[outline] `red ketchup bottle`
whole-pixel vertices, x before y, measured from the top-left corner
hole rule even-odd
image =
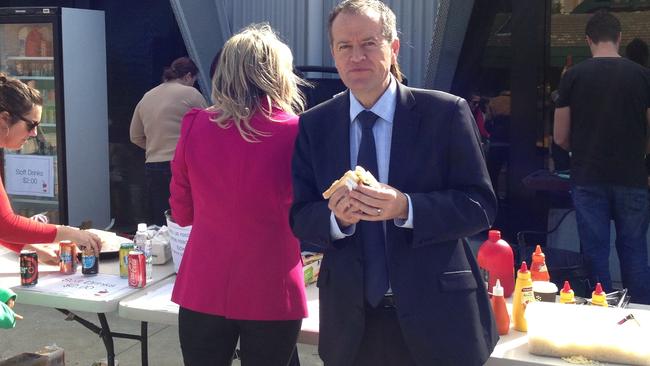
[[[540,245],[537,245],[535,250],[532,256],[531,268],[530,269],[533,282],[534,281],[550,281],[550,277],[547,266],[545,262],[545,255],[542,251]]]
[[[483,276],[487,284],[489,290],[495,286],[497,278],[499,279],[504,290],[504,296],[509,298],[512,294],[514,289],[514,258],[512,249],[506,241],[501,239],[501,233],[497,230],[490,230],[488,234],[488,239],[480,247],[478,251],[477,260]]]
[[[498,332],[499,335],[507,335],[509,331],[510,325],[510,317],[508,313],[504,296],[503,288],[500,284],[500,280],[496,279],[496,284],[493,288],[492,295],[492,305]]]

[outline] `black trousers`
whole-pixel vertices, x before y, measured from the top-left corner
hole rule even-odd
[[[365,310],[365,328],[362,342],[354,363],[355,366],[414,366],[416,365],[412,358],[402,334],[395,307],[390,299],[385,299],[376,309],[367,304]]]
[[[181,307],[179,311],[179,338],[185,366],[226,366],[231,364],[238,339],[240,343],[241,366],[287,366],[291,360],[291,365],[297,365],[296,343],[302,320],[274,321],[232,320],[224,317],[197,312]]]
[[[166,225],[164,213],[169,207],[170,192],[169,188],[172,176],[170,166],[170,162],[145,163],[145,180],[147,192],[146,192],[148,204],[148,224],[154,224],[159,226]]]

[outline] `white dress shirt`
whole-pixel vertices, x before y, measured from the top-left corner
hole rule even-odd
[[[397,81],[391,76],[391,81],[387,89],[377,101],[369,110],[374,113],[379,117],[373,127],[373,132],[377,155],[378,175],[377,179],[382,183],[388,183],[391,144],[393,123],[397,99]],[[361,125],[357,118],[358,114],[365,109],[352,93],[349,93],[350,103],[350,147],[350,167],[353,171],[357,164],[358,151],[360,146],[362,131]],[[338,240],[354,234],[356,225],[352,225],[342,231],[337,222],[333,211],[330,216],[330,232],[332,240]],[[406,195],[408,202],[408,216],[406,220],[396,218],[393,221],[395,225],[404,228],[413,228],[413,214],[412,205],[410,197]]]

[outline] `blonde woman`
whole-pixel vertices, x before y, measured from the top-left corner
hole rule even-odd
[[[194,225],[173,290],[172,300],[181,306],[179,314],[179,334],[185,365],[229,365],[239,339],[243,365],[286,366],[293,352],[302,320],[307,315],[299,243],[290,230],[288,219],[292,196],[291,175],[291,158],[298,127],[298,113],[304,109],[304,100],[297,86],[304,82],[292,72],[292,57],[289,48],[280,41],[267,24],[249,26],[228,40],[224,46],[213,82],[213,106],[205,110],[191,110],[182,121],[181,135],[173,160],[170,204],[174,219],[179,225]]]

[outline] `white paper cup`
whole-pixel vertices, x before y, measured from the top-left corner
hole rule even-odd
[[[532,285],[534,296],[536,301],[545,302],[556,302],[556,295],[558,291],[557,287],[554,283],[545,281],[533,281],[533,287]]]

